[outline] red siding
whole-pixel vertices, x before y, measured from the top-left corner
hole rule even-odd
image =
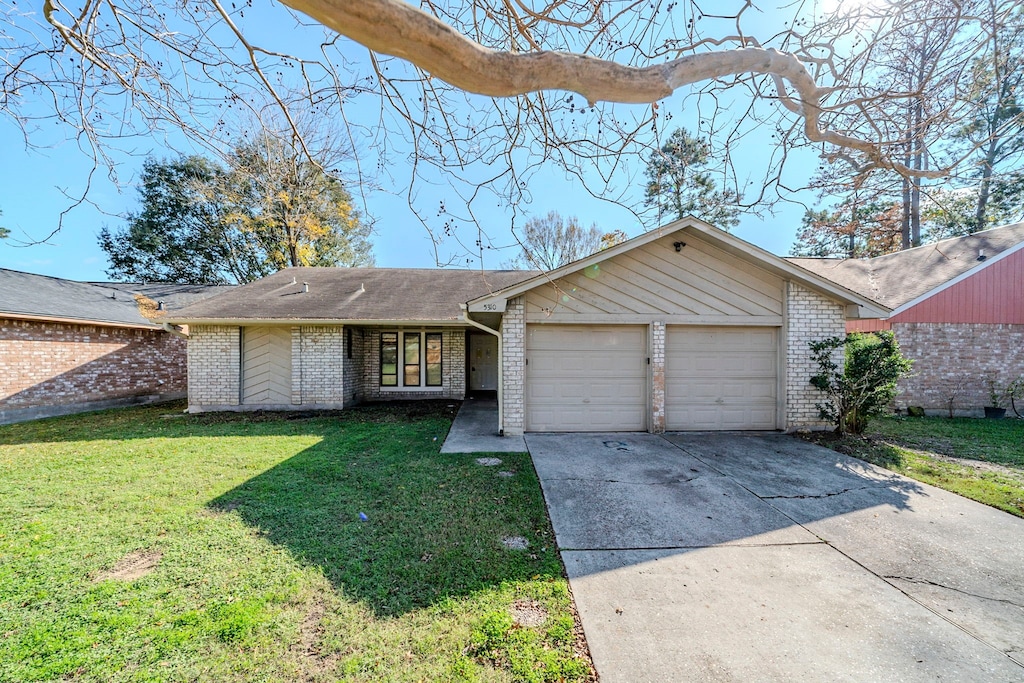
[[[847,333],[856,332],[873,332],[883,330],[891,330],[891,324],[888,320],[876,319],[864,319],[848,320],[846,323],[846,329]]]
[[[889,322],[910,323],[979,323],[1024,324],[1024,248],[985,268],[974,275],[940,292],[898,315],[891,318]]]

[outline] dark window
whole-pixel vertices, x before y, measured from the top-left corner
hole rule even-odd
[[[386,332],[381,334],[380,353],[380,382],[381,386],[398,386],[398,333]]]
[[[425,384],[428,386],[442,386],[442,333],[428,333],[425,335],[426,341],[426,379]]]

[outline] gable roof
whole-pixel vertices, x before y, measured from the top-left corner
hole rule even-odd
[[[1024,223],[1017,223],[894,253],[867,259],[824,259],[791,257],[787,260],[883,304],[892,309],[899,309],[928,297],[988,266],[1024,246]],[[979,261],[979,256],[983,251],[985,258]]]
[[[141,314],[132,293],[86,283],[4,269],[0,269],[0,315],[24,319],[64,322],[91,323],[144,328],[159,328]]]
[[[340,321],[374,323],[412,322],[439,323],[462,320],[461,303],[534,276],[537,271],[300,267],[287,269],[170,313],[165,319],[171,323],[205,324],[260,322],[330,322]],[[303,289],[308,282],[309,292]]]
[[[829,279],[801,267],[691,216],[660,227],[590,256],[548,272],[542,272],[528,279],[489,295],[485,295],[469,302],[473,304],[493,298],[509,299],[543,284],[548,283],[679,231],[693,231],[725,251],[753,263],[767,271],[815,290],[847,305],[855,305],[861,308],[861,317],[883,317],[888,314],[888,308],[867,297]]]

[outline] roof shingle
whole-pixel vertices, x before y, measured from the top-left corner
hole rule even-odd
[[[186,307],[167,316],[170,321],[185,323],[206,320],[253,320],[396,321],[441,322],[462,318],[460,304],[537,275],[537,271],[357,268],[297,267],[287,269]],[[309,284],[309,292],[304,292],[304,284]]]
[[[890,254],[868,259],[825,259],[789,257],[787,260],[860,294],[894,309],[934,289],[979,265],[984,261],[1014,247],[1024,241],[1024,223],[1017,223]],[[983,251],[985,259],[980,261],[979,256]]]

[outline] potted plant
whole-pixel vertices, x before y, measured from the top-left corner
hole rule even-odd
[[[999,389],[999,388],[994,378],[988,381],[989,387],[990,405],[984,407],[985,417],[992,419],[1000,419],[1005,417],[1006,410],[1001,404],[1002,399],[1006,393],[1006,389]]]

